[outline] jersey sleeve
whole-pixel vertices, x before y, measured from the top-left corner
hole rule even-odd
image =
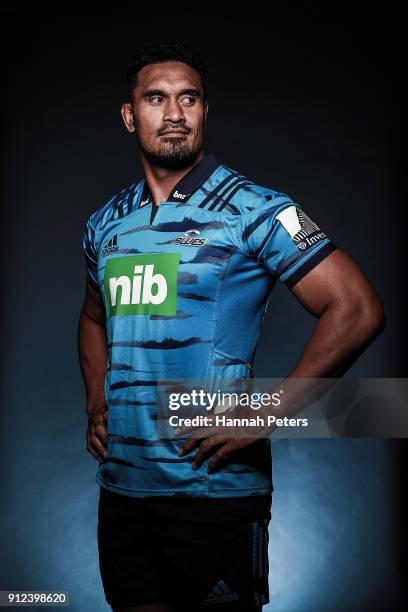
[[[95,237],[96,233],[92,223],[92,218],[89,218],[86,224],[85,230],[83,234],[83,250],[88,280],[93,289],[94,289],[100,293],[97,270],[98,262],[98,258],[95,246]]]
[[[247,255],[256,257],[261,265],[265,266],[271,274],[291,288],[328,255],[338,247],[307,214],[302,208],[288,197],[264,200],[262,204],[242,216],[242,234],[241,238],[244,251]]]

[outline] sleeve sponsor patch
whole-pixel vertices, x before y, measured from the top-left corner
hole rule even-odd
[[[309,218],[303,210],[296,206],[293,205],[286,208],[275,217],[289,234],[300,251],[305,251],[313,246],[326,237],[325,233],[321,231],[319,227]]]

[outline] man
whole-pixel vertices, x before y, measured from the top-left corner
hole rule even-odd
[[[182,44],[167,42],[146,47],[128,69],[129,98],[120,111],[127,130],[137,138],[145,177],[121,191],[89,217],[83,243],[88,274],[85,300],[79,321],[79,354],[87,392],[87,449],[100,463],[96,479],[100,487],[98,535],[101,574],[106,597],[114,611],[225,610],[260,610],[268,601],[268,532],[272,494],[270,439],[229,438],[225,440],[159,437],[157,426],[157,390],[162,381],[189,378],[215,381],[253,377],[252,366],[267,301],[276,280],[283,281],[303,305],[320,320],[289,378],[334,377],[344,370],[385,327],[381,302],[356,265],[319,228],[289,196],[257,184],[219,162],[213,154],[204,154],[203,146],[208,110],[204,67],[194,51]]]

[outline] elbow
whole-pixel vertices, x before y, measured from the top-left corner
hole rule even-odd
[[[384,308],[382,302],[375,296],[370,296],[372,297],[360,300],[354,310],[356,318],[356,326],[361,329],[362,334],[365,336],[365,340],[371,342],[382,333],[383,333],[386,328],[386,318]]]
[[[379,316],[377,320],[377,329],[376,327],[377,332],[376,335],[379,335],[385,331],[386,327],[386,319],[385,312],[383,306],[380,301],[380,307],[381,307]]]

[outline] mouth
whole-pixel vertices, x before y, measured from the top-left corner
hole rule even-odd
[[[163,132],[160,136],[172,134],[179,135],[188,135],[189,133],[188,131],[182,130],[168,130],[170,131]]]

